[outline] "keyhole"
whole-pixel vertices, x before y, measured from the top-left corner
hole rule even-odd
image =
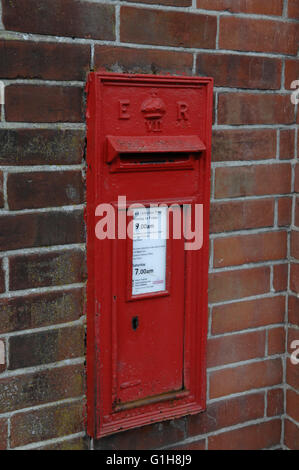
[[[138,317],[133,317],[132,320],[132,326],[133,330],[136,330],[138,328],[139,324],[139,322]]]

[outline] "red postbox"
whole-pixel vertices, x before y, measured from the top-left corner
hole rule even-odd
[[[92,73],[88,79],[87,142],[87,249],[88,265],[87,316],[88,433],[92,436],[99,437],[134,427],[202,411],[205,407],[206,384],[205,362],[207,315],[210,173],[213,84],[211,78],[111,74],[107,73]]]

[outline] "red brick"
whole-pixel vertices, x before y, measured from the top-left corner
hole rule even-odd
[[[268,334],[268,355],[281,354],[285,352],[285,329],[282,327],[277,328],[269,329]]]
[[[296,356],[299,361],[299,330],[296,328],[292,326],[289,326],[288,329],[288,352],[290,355],[294,353],[294,351],[298,351],[297,352]],[[298,381],[297,387],[295,387],[299,389],[299,383]],[[298,343],[295,347],[294,345],[297,341]]]
[[[298,325],[299,323],[299,298],[298,298],[293,295],[289,295],[288,310],[288,322],[293,324]]]
[[[275,296],[277,297],[238,302],[230,304],[217,306],[213,307],[212,316],[212,334],[218,334],[242,330],[250,328],[255,328],[268,325],[283,323],[285,314],[285,296]]]
[[[285,88],[290,91],[292,82],[298,80],[299,78],[299,63],[298,59],[294,60],[290,59],[285,61]]]
[[[295,224],[298,228],[299,226],[299,197],[296,197],[295,202]]]
[[[210,436],[208,439],[208,450],[257,450],[269,448],[280,444],[281,436],[281,420],[276,419],[269,422],[264,422],[257,424],[222,433],[215,436]]]
[[[64,171],[54,172],[50,172],[16,173],[9,174],[7,181],[8,205],[11,210],[15,210],[46,207],[54,207],[79,204],[84,202],[84,192],[81,171]]]
[[[31,214],[6,215],[0,216],[0,250],[13,250],[23,248],[81,243],[85,240],[85,229],[82,210],[75,211],[47,212]]]
[[[16,3],[9,0],[3,0],[2,4],[3,16],[3,22],[7,30],[58,36],[77,37],[110,40],[115,40],[115,14],[114,7],[110,5],[73,0],[39,0],[18,0]]]
[[[299,19],[299,7],[298,0],[288,0],[288,17],[290,18]]]
[[[229,335],[208,339],[207,358],[207,367],[214,367],[226,364],[243,361],[256,358],[264,357],[265,353],[265,331],[257,331],[248,333]]]
[[[205,439],[202,439],[194,441],[191,443],[179,445],[175,445],[174,447],[167,447],[167,450],[205,450]]]
[[[295,166],[295,185],[294,189],[296,193],[299,193],[299,165],[298,162]]]
[[[216,169],[215,178],[216,182],[215,187],[215,198],[225,198],[279,194],[286,194],[291,192],[291,179],[292,167],[288,164],[245,166],[235,167],[225,167]]]
[[[288,358],[286,362],[287,362],[286,382],[292,387],[295,389],[298,389],[299,379],[299,369],[298,364],[292,364],[290,358]],[[297,349],[297,345],[295,350],[294,348],[291,352],[295,352]],[[289,350],[290,348],[290,342],[289,344]]]
[[[200,53],[197,58],[196,69],[198,75],[209,76],[213,76],[215,82],[215,86],[261,89],[271,89],[275,90],[280,88],[281,64],[280,60],[261,57],[254,57],[231,54],[214,54]]]
[[[94,441],[94,450],[151,450],[177,443],[183,441],[186,437],[186,420],[184,416],[183,418],[147,425],[139,428],[135,428],[124,432],[102,438]]]
[[[290,124],[294,123],[294,106],[291,102],[289,95],[270,94],[236,93],[220,93],[218,105],[218,123],[231,125],[252,124]]]
[[[213,16],[201,15],[173,11],[153,10],[139,9],[131,7],[121,7],[120,38],[122,42],[126,42],[181,47],[204,48],[215,48],[216,44],[217,17]]]
[[[294,391],[290,389],[287,390],[286,401],[286,414],[296,421],[297,421],[299,426],[299,394]]]
[[[295,142],[295,130],[291,129],[287,129],[285,130],[281,130],[280,133],[280,159],[283,160],[289,160],[294,158],[295,152],[294,144]]]
[[[84,431],[83,422],[83,405],[79,402],[74,403],[57,405],[36,410],[32,410],[25,413],[19,413],[14,415],[11,419],[11,448],[35,442],[52,439]]]
[[[193,57],[191,53],[149,49],[138,49],[122,47],[116,47],[97,45],[95,47],[95,67],[115,72],[138,73],[147,73],[151,74],[162,73],[187,74],[192,75]]]
[[[209,290],[209,302],[212,303],[237,299],[263,294],[269,292],[270,286],[270,271],[268,267],[260,267],[262,268],[257,268],[219,272],[210,274],[209,279],[210,279]]]
[[[275,265],[273,268],[273,287],[276,292],[279,292],[286,291],[288,287],[288,264],[282,264],[280,265]]]
[[[71,365],[49,369],[32,373],[20,374],[10,377],[0,379],[0,407],[1,413],[7,413],[17,410],[65,399],[78,397],[84,394],[85,388],[84,364],[77,365]]]
[[[224,49],[241,51],[278,53],[290,55],[297,55],[298,28],[296,24],[271,20],[260,20],[226,16],[221,16],[220,22],[219,48]]]
[[[83,289],[73,289],[64,291],[45,293],[12,298],[4,298],[0,299],[0,333],[8,333],[27,329],[38,328],[78,320],[83,313]]]
[[[291,257],[296,258],[294,259],[299,260],[299,231],[297,231],[293,230],[292,232],[291,230],[291,242],[290,240],[291,246],[290,244],[291,252]]]
[[[236,393],[243,392],[248,390],[266,387],[281,384],[283,379],[282,372],[282,364],[281,359],[272,359],[270,360],[257,362],[220,370],[214,371],[210,373],[210,397],[211,399]]]
[[[188,437],[214,432],[219,429],[263,417],[264,413],[264,393],[255,393],[241,396],[226,400],[222,400],[208,405],[206,412],[191,416],[187,418],[188,424],[187,433]]]
[[[55,80],[81,80],[85,81],[86,75],[90,68],[90,45],[76,44],[54,43],[4,40],[0,42],[0,77],[11,79],[15,78]]]
[[[284,394],[283,389],[278,388],[280,389],[274,389],[268,390],[267,395],[267,416],[278,416],[283,414],[284,412]]]
[[[287,254],[287,232],[270,232],[251,235],[243,235],[231,237],[219,238],[214,240],[214,267],[221,267],[239,265],[248,263],[284,259]]]
[[[293,263],[291,264],[290,281],[290,289],[294,292],[298,294],[299,292],[299,264],[295,264]]]
[[[7,419],[3,419],[5,418],[1,419],[0,420],[0,450],[5,450],[7,449],[8,433],[8,424]]]
[[[299,425],[297,425],[292,422],[288,419],[286,419],[285,422],[285,445],[291,450],[299,450]]]
[[[238,201],[211,203],[211,214],[210,227],[211,233],[216,233],[228,231],[240,230],[272,226],[274,222],[274,204],[273,200],[265,200]]]
[[[247,13],[251,14],[272,15],[281,15],[283,7],[283,0],[273,0],[270,2],[262,2],[259,0],[197,0],[197,8],[210,10],[214,10],[221,11],[219,10],[227,11],[233,13]]]
[[[80,87],[54,86],[26,85],[10,85],[5,88],[6,120],[12,122],[83,122],[83,108],[82,91]]]
[[[285,198],[279,198],[278,201],[278,224],[280,227],[283,226],[288,226],[291,224],[292,212],[292,198],[288,197],[283,197]]]
[[[152,4],[156,4],[168,6],[183,7],[188,7],[192,5],[192,0],[138,0],[137,3]],[[132,2],[136,3],[136,0],[121,0],[123,1]]]
[[[9,342],[9,369],[13,370],[43,364],[53,363],[67,359],[84,356],[84,328],[80,325],[75,326],[50,330],[37,333],[20,335],[10,337]]]
[[[29,129],[0,129],[0,164],[12,166],[17,165],[62,165],[79,164],[82,160],[84,149],[85,132],[80,130],[71,130]]]
[[[252,130],[246,129],[239,129],[235,130],[213,130],[212,147],[212,157],[213,161],[231,161],[264,160],[274,158],[276,157],[276,131],[272,129],[256,129]]]
[[[56,286],[66,284],[79,283],[83,281],[85,277],[85,265],[83,252],[79,250],[74,251],[70,251],[56,252],[28,255],[13,256],[9,259],[10,275],[10,286],[11,290],[16,290],[48,286]]]

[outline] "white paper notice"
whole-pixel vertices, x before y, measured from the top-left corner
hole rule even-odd
[[[132,295],[137,295],[162,291],[166,290],[166,239],[167,207],[154,207],[152,208],[138,208],[133,210],[133,218],[134,222],[133,235],[132,282]]]

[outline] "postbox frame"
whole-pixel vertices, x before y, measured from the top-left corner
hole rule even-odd
[[[206,358],[208,275],[209,253],[209,220],[211,141],[213,96],[213,78],[119,74],[101,72],[89,74],[86,90],[88,95],[87,117],[87,207],[85,213],[87,228],[87,257],[88,271],[87,294],[87,431],[90,436],[97,438],[127,429],[138,427],[149,423],[197,413],[204,410],[206,406]],[[105,138],[101,133],[101,123],[103,119],[101,103],[103,85],[112,81],[141,84],[148,83],[155,87],[171,85],[197,87],[206,87],[206,96],[204,114],[206,132],[203,137],[205,146],[202,172],[200,176],[203,198],[205,202],[204,219],[204,244],[202,250],[202,263],[199,267],[200,289],[201,287],[200,306],[196,304],[195,311],[186,318],[186,330],[187,344],[192,347],[183,351],[188,357],[188,363],[192,365],[189,371],[193,387],[191,399],[190,391],[170,392],[169,397],[165,396],[165,409],[157,408],[157,400],[149,398],[144,405],[140,404],[136,413],[126,416],[126,408],[117,410],[119,418],[108,424],[103,424],[103,413],[101,405],[103,401],[102,380],[112,380],[111,371],[103,373],[102,348],[111,341],[111,355],[117,339],[111,330],[104,340],[102,331],[106,324],[103,318],[109,313],[115,321],[115,311],[105,313],[101,309],[101,296],[105,295],[103,290],[107,274],[97,268],[95,261],[95,222],[95,207],[99,200],[97,181],[104,165],[104,150],[100,143]],[[115,253],[112,247],[116,240],[111,243],[111,264],[108,274],[113,279],[113,266]],[[191,323],[196,337],[196,348],[190,337]],[[177,203],[177,201],[159,199],[159,202]],[[187,252],[186,257],[191,260],[191,252]],[[195,309],[189,305],[189,310]],[[102,255],[97,253],[98,258]]]

